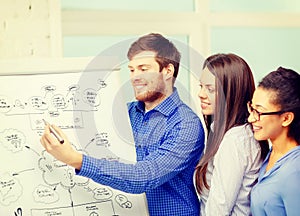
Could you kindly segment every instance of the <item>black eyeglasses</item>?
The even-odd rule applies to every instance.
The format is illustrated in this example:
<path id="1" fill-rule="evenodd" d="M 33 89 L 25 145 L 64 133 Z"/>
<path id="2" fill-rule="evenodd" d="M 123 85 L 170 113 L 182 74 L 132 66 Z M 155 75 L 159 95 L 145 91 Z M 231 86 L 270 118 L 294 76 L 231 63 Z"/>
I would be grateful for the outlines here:
<path id="1" fill-rule="evenodd" d="M 263 115 L 279 115 L 285 112 L 286 111 L 281 110 L 283 111 L 269 112 L 263 112 L 265 113 L 260 112 L 252 107 L 252 103 L 250 100 L 247 104 L 247 106 L 249 114 L 251 114 L 252 113 L 255 120 L 258 121 L 260 120 L 260 116 Z"/>

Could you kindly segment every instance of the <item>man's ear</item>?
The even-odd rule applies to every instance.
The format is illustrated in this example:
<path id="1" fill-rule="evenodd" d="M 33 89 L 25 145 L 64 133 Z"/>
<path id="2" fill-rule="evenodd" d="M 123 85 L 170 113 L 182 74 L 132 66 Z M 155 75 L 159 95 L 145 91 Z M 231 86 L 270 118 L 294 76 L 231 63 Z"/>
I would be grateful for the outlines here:
<path id="1" fill-rule="evenodd" d="M 292 112 L 287 112 L 282 114 L 283 119 L 282 126 L 286 127 L 290 125 L 294 119 L 294 113 Z"/>
<path id="2" fill-rule="evenodd" d="M 174 71 L 174 65 L 170 63 L 169 63 L 167 67 L 165 67 L 166 71 L 165 80 L 172 79 L 173 79 Z"/>

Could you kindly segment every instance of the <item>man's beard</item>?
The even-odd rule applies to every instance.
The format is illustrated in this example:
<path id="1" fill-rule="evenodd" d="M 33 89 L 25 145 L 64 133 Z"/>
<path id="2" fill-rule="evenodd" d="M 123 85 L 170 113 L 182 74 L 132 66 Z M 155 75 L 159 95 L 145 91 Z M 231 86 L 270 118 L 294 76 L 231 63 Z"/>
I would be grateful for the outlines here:
<path id="1" fill-rule="evenodd" d="M 164 97 L 165 95 L 160 91 L 147 91 L 147 92 L 136 95 L 136 99 L 139 101 L 146 102 L 152 102 Z"/>

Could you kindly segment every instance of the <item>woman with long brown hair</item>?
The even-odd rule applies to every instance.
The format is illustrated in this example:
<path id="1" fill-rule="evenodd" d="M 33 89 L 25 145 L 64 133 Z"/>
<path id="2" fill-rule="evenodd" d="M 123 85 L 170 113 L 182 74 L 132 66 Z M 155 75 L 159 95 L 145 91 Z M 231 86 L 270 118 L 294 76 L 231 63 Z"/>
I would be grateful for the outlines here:
<path id="1" fill-rule="evenodd" d="M 196 168 L 195 175 L 195 186 L 197 190 L 201 204 L 201 215 L 213 216 L 232 215 L 250 215 L 250 191 L 252 187 L 256 182 L 262 161 L 268 151 L 268 143 L 264 141 L 260 143 L 254 139 L 251 125 L 246 122 L 249 115 L 247 108 L 247 103 L 252 97 L 255 87 L 252 71 L 244 59 L 234 54 L 217 54 L 209 57 L 205 60 L 202 73 L 200 79 L 200 90 L 198 95 L 201 102 L 202 113 L 206 122 L 208 133 L 205 152 Z"/>

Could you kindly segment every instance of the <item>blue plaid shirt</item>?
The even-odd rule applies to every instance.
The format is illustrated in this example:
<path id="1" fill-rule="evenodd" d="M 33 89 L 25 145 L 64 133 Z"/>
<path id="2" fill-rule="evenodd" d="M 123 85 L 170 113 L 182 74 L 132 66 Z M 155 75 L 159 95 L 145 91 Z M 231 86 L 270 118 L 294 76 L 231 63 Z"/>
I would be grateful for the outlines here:
<path id="1" fill-rule="evenodd" d="M 199 202 L 193 184 L 193 177 L 194 169 L 201 156 L 204 146 L 204 131 L 199 118 L 192 110 L 181 101 L 175 88 L 173 94 L 152 110 L 145 114 L 143 102 L 132 102 L 128 104 L 129 113 L 136 147 L 137 163 L 133 164 L 126 164 L 115 161 L 109 161 L 102 159 L 97 159 L 84 155 L 82 167 L 78 174 L 92 179 L 97 182 L 128 193 L 141 193 L 145 192 L 147 197 L 149 212 L 151 216 L 199 216 L 200 212 Z"/>

